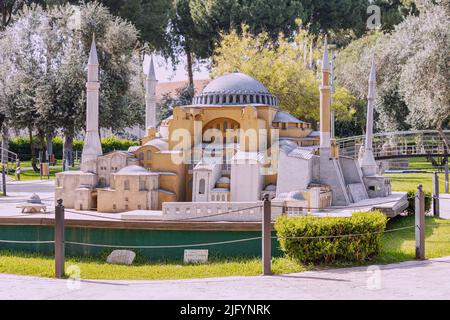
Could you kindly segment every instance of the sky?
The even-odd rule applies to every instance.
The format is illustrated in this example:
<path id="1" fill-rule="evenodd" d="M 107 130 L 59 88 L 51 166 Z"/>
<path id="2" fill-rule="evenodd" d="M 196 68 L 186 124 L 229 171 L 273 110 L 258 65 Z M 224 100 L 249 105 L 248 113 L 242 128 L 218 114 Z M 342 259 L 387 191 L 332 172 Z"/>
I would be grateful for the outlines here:
<path id="1" fill-rule="evenodd" d="M 186 81 L 188 80 L 187 75 L 186 68 L 185 70 L 186 62 L 185 57 L 180 58 L 180 62 L 176 67 L 175 73 L 172 69 L 172 65 L 170 61 L 166 61 L 162 56 L 158 55 L 154 55 L 154 59 L 155 75 L 159 82 Z M 194 70 L 194 79 L 209 79 L 209 72 L 207 68 L 205 63 L 199 66 L 199 70 Z M 143 68 L 145 75 L 148 70 L 148 65 L 150 61 L 150 56 L 146 55 L 144 59 Z"/>

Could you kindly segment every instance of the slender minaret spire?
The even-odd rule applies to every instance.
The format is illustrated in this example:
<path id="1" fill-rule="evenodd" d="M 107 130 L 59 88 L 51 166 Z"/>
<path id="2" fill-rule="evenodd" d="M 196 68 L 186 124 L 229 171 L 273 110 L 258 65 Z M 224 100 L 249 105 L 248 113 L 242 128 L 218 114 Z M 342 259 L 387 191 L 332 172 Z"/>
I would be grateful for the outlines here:
<path id="1" fill-rule="evenodd" d="M 330 96 L 331 92 L 330 79 L 330 68 L 328 56 L 328 50 L 327 39 L 325 38 L 323 55 L 322 62 L 322 82 L 319 88 L 320 90 L 320 144 L 321 152 L 324 151 L 329 150 L 331 146 L 330 137 Z"/>
<path id="2" fill-rule="evenodd" d="M 372 60 L 370 73 L 369 80 L 368 92 L 367 101 L 368 99 L 367 106 L 366 133 L 365 140 L 364 153 L 361 162 L 361 167 L 363 172 L 365 176 L 375 175 L 377 170 L 377 165 L 375 159 L 374 159 L 372 142 L 373 140 L 373 112 L 375 99 L 376 83 L 376 70 L 374 58 Z"/>
<path id="3" fill-rule="evenodd" d="M 154 66 L 153 62 L 153 58 L 151 55 L 150 59 L 149 66 L 145 82 L 145 102 L 146 106 L 145 123 L 146 129 L 152 128 L 156 128 L 156 88 L 157 80 L 155 74 Z"/>
<path id="4" fill-rule="evenodd" d="M 99 129 L 99 84 L 98 79 L 99 67 L 96 47 L 95 42 L 95 37 L 93 37 L 88 62 L 88 77 L 86 85 L 87 91 L 86 126 L 86 132 L 82 154 L 81 170 L 85 172 L 91 172 L 96 173 L 96 160 L 98 156 L 102 155 L 102 150 L 98 131 Z"/>

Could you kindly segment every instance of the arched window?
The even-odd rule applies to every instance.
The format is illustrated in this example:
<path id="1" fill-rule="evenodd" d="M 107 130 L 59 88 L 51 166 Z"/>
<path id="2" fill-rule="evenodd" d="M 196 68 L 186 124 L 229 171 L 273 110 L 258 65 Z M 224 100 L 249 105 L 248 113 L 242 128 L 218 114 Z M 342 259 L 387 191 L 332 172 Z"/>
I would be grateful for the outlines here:
<path id="1" fill-rule="evenodd" d="M 236 95 L 236 103 L 240 104 L 241 102 L 241 96 L 240 95 Z"/>
<path id="2" fill-rule="evenodd" d="M 254 96 L 252 95 L 250 95 L 250 103 L 254 103 Z"/>
<path id="3" fill-rule="evenodd" d="M 215 103 L 218 104 L 219 102 L 219 97 L 221 96 L 217 95 L 216 94 L 216 98 L 215 101 L 216 99 Z"/>
<path id="4" fill-rule="evenodd" d="M 125 180 L 124 183 L 124 190 L 130 190 L 130 185 L 129 180 Z"/>
<path id="5" fill-rule="evenodd" d="M 147 161 L 152 159 L 152 153 L 149 149 L 147 152 Z"/>
<path id="6" fill-rule="evenodd" d="M 266 104 L 266 99 L 264 98 L 266 98 L 263 94 L 262 99 L 262 103 L 265 104 Z"/>
<path id="7" fill-rule="evenodd" d="M 215 196 L 213 194 L 211 197 L 212 202 L 213 201 L 215 201 Z"/>
<path id="8" fill-rule="evenodd" d="M 200 179 L 199 184 L 199 194 L 205 194 L 205 179 Z"/>
<path id="9" fill-rule="evenodd" d="M 256 103 L 260 103 L 260 96 L 258 95 L 256 95 Z"/>

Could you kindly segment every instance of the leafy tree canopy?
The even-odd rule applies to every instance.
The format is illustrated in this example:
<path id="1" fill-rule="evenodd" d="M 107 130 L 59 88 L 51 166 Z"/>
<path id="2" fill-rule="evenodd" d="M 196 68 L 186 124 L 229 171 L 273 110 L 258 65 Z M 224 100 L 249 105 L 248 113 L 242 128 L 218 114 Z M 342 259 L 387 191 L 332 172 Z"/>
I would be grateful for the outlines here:
<path id="1" fill-rule="evenodd" d="M 292 42 L 281 34 L 276 41 L 276 45 L 270 38 L 269 34 L 265 32 L 255 35 L 250 32 L 247 26 L 243 25 L 241 36 L 234 30 L 228 34 L 223 34 L 222 39 L 213 56 L 213 66 L 212 71 L 215 76 L 236 70 L 247 74 L 262 82 L 268 89 L 272 93 L 278 97 L 280 101 L 281 108 L 288 111 L 295 116 L 304 119 L 314 121 L 319 120 L 319 92 L 320 74 L 316 74 L 314 70 L 309 69 L 307 65 L 308 44 L 312 42 L 312 37 L 305 29 L 299 29 Z M 354 106 L 356 99 L 344 87 L 337 87 L 334 99 L 333 107 L 336 111 L 337 118 L 342 120 L 351 118 L 355 111 Z M 321 48 L 316 48 L 313 53 L 314 59 L 318 59 L 321 55 Z"/>
<path id="2" fill-rule="evenodd" d="M 448 73 L 450 45 L 450 5 L 448 0 L 443 0 L 439 4 L 423 1 L 415 1 L 421 13 L 417 16 L 410 15 L 390 33 L 377 32 L 355 41 L 338 55 L 337 66 L 338 80 L 359 97 L 363 97 L 366 92 L 370 61 L 374 55 L 377 65 L 377 81 L 378 87 L 377 110 L 380 115 L 379 128 L 386 130 L 401 130 L 407 128 L 410 124 L 413 128 L 422 129 L 428 128 L 441 130 L 448 122 L 450 111 L 450 78 Z"/>

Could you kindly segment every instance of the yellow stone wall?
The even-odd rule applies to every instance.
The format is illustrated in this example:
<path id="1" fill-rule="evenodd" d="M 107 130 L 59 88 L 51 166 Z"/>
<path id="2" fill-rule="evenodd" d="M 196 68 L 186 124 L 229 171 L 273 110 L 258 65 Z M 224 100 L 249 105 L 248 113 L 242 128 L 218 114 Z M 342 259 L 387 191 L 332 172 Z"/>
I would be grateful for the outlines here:
<path id="1" fill-rule="evenodd" d="M 241 150 L 252 151 L 258 151 L 260 139 L 267 138 L 266 145 L 270 149 L 271 133 L 270 129 L 279 129 L 279 137 L 303 138 L 309 135 L 312 130 L 310 123 L 290 123 L 286 124 L 272 123 L 272 120 L 279 109 L 271 106 L 214 106 L 203 107 L 181 106 L 173 108 L 173 118 L 169 123 L 169 130 L 168 151 L 161 151 L 153 146 L 143 146 L 133 153 L 140 159 L 140 164 L 146 168 L 156 172 L 172 172 L 176 175 L 164 174 L 159 174 L 159 188 L 174 193 L 174 196 L 160 191 L 158 195 L 159 203 L 170 201 L 191 201 L 192 195 L 192 189 L 188 182 L 192 179 L 192 174 L 188 172 L 188 165 L 174 163 L 171 151 L 179 149 L 182 144 L 184 150 L 191 150 L 195 143 L 199 143 L 203 141 L 194 141 L 194 132 L 201 132 L 202 136 L 207 129 L 212 128 L 225 132 L 223 122 L 227 121 L 227 129 L 241 129 L 239 140 Z M 277 174 L 264 176 L 264 186 L 271 184 L 276 184 Z M 244 135 L 252 128 L 256 134 L 256 143 L 249 143 L 249 138 Z M 180 133 L 179 129 L 185 130 L 189 139 L 183 144 L 181 139 L 175 139 Z M 142 140 L 143 144 L 151 140 L 155 136 L 153 131 L 148 132 L 148 136 Z M 308 141 L 298 142 L 300 146 L 318 144 L 318 137 L 316 141 Z M 259 130 L 267 129 L 267 136 Z M 147 151 L 151 151 L 151 160 L 147 156 Z M 178 152 L 175 156 L 180 156 L 182 152 Z"/>

